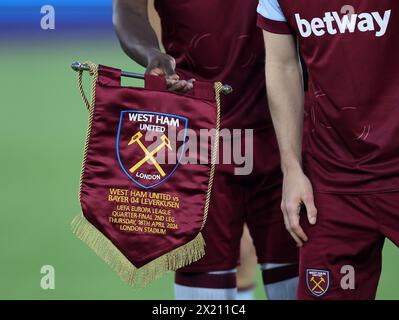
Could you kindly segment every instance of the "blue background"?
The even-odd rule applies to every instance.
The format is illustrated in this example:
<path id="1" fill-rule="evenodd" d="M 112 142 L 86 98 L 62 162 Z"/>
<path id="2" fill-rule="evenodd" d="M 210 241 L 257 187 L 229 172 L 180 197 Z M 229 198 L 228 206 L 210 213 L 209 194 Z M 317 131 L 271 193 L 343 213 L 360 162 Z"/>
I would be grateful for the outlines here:
<path id="1" fill-rule="evenodd" d="M 2 0 L 0 3 L 0 35 L 4 37 L 23 37 L 40 36 L 41 30 L 40 22 L 43 15 L 40 11 L 43 5 L 52 5 L 55 10 L 55 15 L 56 27 L 58 35 L 68 35 L 80 33 L 87 34 L 87 33 L 100 35 L 112 33 L 112 0 L 94 0 L 90 1 L 86 0 L 51 0 L 47 1 L 27 0 Z"/>

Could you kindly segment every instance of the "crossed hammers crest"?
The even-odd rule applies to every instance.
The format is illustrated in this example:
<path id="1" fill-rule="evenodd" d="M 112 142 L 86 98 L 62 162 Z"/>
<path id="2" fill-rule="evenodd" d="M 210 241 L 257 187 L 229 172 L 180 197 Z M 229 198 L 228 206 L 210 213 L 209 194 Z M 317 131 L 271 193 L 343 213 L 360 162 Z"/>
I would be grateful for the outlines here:
<path id="1" fill-rule="evenodd" d="M 314 277 L 313 275 L 310 280 L 312 282 L 315 284 L 313 288 L 312 289 L 313 292 L 316 288 L 319 288 L 323 293 L 325 290 L 322 286 L 321 288 L 321 283 L 324 283 L 325 281 L 325 279 L 321 277 L 319 281 L 317 282 Z"/>
<path id="2" fill-rule="evenodd" d="M 141 148 L 145 155 L 142 159 L 129 169 L 130 172 L 133 173 L 143 165 L 146 161 L 150 160 L 163 178 L 166 174 L 159 164 L 155 158 L 155 156 L 159 151 L 165 147 L 172 150 L 170 142 L 166 135 L 162 135 L 161 139 L 162 142 L 150 152 L 144 145 L 141 140 L 143 136 L 142 132 L 138 132 L 134 135 L 133 135 L 128 145 L 131 145 L 135 143 Z"/>

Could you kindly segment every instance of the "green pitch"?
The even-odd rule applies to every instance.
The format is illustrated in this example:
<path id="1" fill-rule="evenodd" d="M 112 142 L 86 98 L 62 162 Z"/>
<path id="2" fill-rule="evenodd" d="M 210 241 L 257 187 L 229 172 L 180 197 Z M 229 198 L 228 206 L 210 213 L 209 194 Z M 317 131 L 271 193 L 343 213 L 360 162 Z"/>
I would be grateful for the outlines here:
<path id="1" fill-rule="evenodd" d="M 168 276 L 144 289 L 133 289 L 123 283 L 116 274 L 84 244 L 73 236 L 70 230 L 70 222 L 80 209 L 77 196 L 83 146 L 86 132 L 87 114 L 77 90 L 76 75 L 69 67 L 71 61 L 91 59 L 95 62 L 140 72 L 144 71 L 125 57 L 114 39 L 101 41 L 76 43 L 72 41 L 40 43 L 36 42 L 23 46 L 9 43 L 7 48 L 2 47 L 0 54 L 2 66 L 0 80 L 1 95 L 0 140 L 1 151 L 0 214 L 0 299 L 173 299 L 173 274 Z M 384 263 L 378 295 L 378 299 L 399 299 L 399 250 L 387 241 L 384 252 Z M 40 270 L 43 265 L 52 265 L 55 269 L 55 290 L 43 290 L 40 286 L 41 277 Z M 256 296 L 259 300 L 264 298 L 263 286 L 258 272 Z M 126 80 L 126 84 L 143 85 L 140 81 Z"/>

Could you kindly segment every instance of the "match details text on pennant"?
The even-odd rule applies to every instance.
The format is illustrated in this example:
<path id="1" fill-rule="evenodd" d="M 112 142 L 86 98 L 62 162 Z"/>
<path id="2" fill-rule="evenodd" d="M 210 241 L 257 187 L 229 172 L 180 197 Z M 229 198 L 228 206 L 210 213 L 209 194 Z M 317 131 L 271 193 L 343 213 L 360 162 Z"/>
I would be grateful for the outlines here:
<path id="1" fill-rule="evenodd" d="M 115 204 L 108 218 L 110 223 L 116 225 L 122 231 L 149 234 L 159 234 L 166 235 L 169 230 L 178 230 L 179 226 L 176 222 L 174 215 L 174 209 L 180 209 L 180 198 L 176 195 L 146 191 L 141 191 L 125 189 L 109 188 L 108 202 Z"/>

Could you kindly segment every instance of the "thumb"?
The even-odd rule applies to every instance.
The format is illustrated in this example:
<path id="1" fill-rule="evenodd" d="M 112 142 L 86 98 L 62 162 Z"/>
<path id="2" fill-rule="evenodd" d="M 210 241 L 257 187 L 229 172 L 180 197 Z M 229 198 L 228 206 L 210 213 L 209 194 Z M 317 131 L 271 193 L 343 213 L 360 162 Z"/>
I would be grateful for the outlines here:
<path id="1" fill-rule="evenodd" d="M 170 57 L 170 58 L 165 61 L 164 60 L 163 67 L 165 74 L 165 76 L 173 79 L 178 80 L 179 78 L 175 71 L 176 63 L 173 57 Z"/>
<path id="2" fill-rule="evenodd" d="M 312 195 L 311 193 L 310 195 L 308 195 L 303 198 L 303 202 L 306 208 L 307 214 L 307 216 L 309 223 L 313 225 L 316 224 L 317 218 L 317 210 L 315 206 L 313 193 Z"/>

